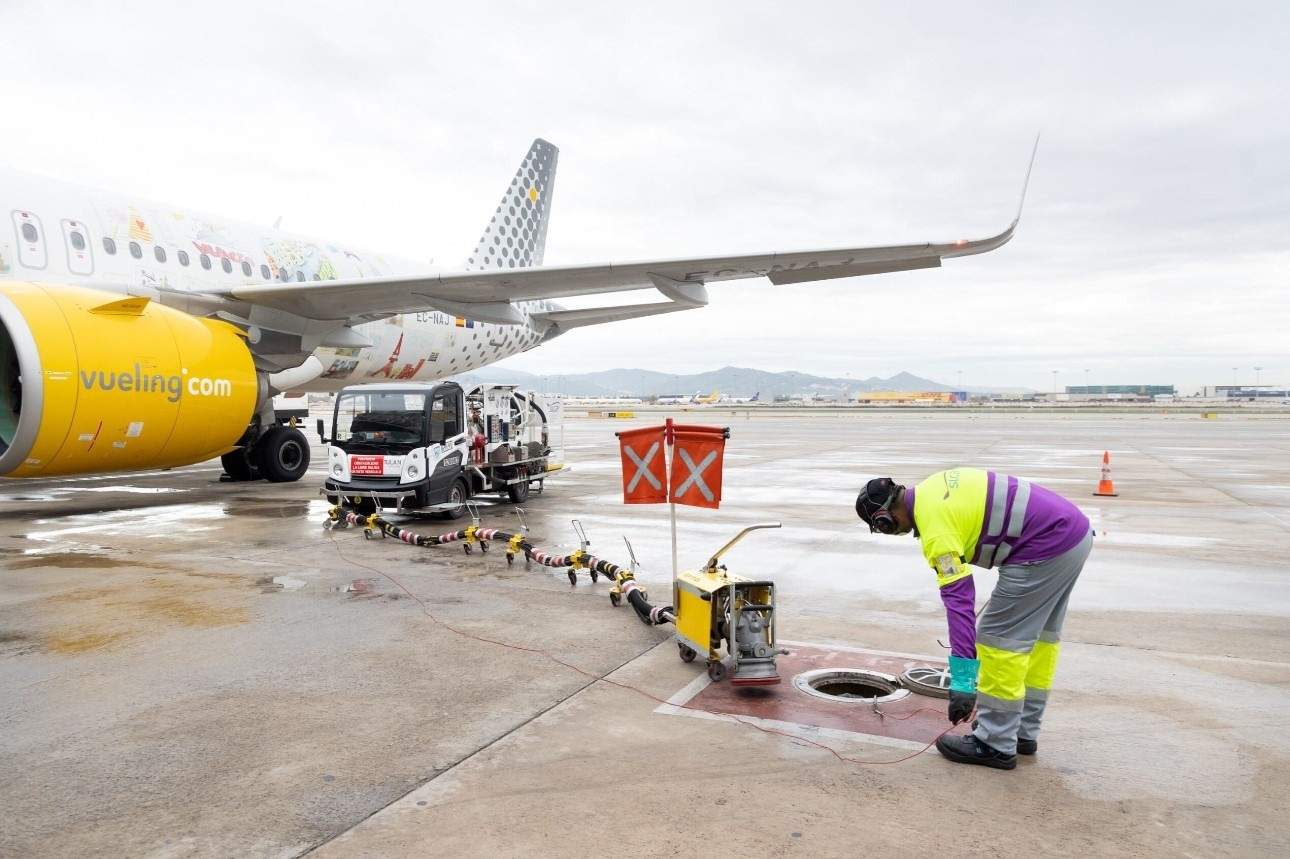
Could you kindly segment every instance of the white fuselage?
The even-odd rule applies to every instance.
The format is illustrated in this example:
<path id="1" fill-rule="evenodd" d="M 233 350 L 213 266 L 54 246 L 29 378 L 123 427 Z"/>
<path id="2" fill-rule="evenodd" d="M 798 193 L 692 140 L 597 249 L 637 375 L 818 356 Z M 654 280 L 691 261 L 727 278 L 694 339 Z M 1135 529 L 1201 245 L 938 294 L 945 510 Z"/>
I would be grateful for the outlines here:
<path id="1" fill-rule="evenodd" d="M 223 290 L 235 285 L 287 281 L 309 281 L 430 273 L 433 268 L 327 240 L 321 240 L 23 174 L 0 172 L 0 198 L 6 223 L 0 225 L 0 279 L 75 284 L 145 295 L 166 291 L 197 293 Z M 532 325 L 496 325 L 434 311 L 399 315 L 353 327 L 371 346 L 342 348 L 320 347 L 312 353 L 323 366 L 322 376 L 296 387 L 294 391 L 333 391 L 354 383 L 402 380 L 431 381 L 472 370 L 523 352 L 542 342 L 542 332 Z M 516 302 L 526 321 L 531 311 L 556 307 L 550 302 Z"/>

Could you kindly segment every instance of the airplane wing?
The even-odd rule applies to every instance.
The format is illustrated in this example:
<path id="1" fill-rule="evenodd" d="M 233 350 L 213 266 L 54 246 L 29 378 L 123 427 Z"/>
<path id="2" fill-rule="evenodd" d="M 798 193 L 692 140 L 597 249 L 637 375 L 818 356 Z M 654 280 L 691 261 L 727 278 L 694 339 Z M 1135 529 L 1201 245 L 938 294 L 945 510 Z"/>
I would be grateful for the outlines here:
<path id="1" fill-rule="evenodd" d="M 499 324 L 522 324 L 527 320 L 514 303 L 656 288 L 670 301 L 586 310 L 540 310 L 531 314 L 563 329 L 699 307 L 707 304 L 706 284 L 766 276 L 775 285 L 804 283 L 847 277 L 939 267 L 944 259 L 984 253 L 1001 247 L 1011 239 L 1021 215 L 1020 203 L 1015 218 L 1004 231 L 986 238 L 873 247 L 862 247 L 654 261 L 458 272 L 366 279 L 233 286 L 219 294 L 223 297 L 316 320 L 338 320 L 432 310 Z M 1038 143 L 1037 139 L 1020 197 L 1023 203 Z"/>

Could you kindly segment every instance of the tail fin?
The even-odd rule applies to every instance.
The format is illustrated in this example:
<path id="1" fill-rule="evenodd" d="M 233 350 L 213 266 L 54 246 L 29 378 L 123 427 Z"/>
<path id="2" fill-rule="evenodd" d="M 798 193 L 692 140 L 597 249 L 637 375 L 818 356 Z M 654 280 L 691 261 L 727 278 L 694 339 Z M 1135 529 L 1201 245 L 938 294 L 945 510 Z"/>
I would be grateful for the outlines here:
<path id="1" fill-rule="evenodd" d="M 558 154 L 558 148 L 541 138 L 534 140 L 467 262 L 465 270 L 488 270 L 531 267 L 542 264 L 550 214 Z"/>

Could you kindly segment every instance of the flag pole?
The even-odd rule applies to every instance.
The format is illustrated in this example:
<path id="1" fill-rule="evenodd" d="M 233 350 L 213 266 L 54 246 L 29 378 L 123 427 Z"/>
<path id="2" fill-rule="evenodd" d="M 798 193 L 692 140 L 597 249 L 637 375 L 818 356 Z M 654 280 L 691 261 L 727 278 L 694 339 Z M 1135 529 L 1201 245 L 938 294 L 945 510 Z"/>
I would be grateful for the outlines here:
<path id="1" fill-rule="evenodd" d="M 667 476 L 666 483 L 669 503 L 672 557 L 673 589 L 673 605 L 677 604 L 676 586 L 678 575 L 677 527 L 675 499 L 672 494 L 672 483 L 671 479 L 674 455 L 675 436 L 673 419 L 668 417 L 665 424 L 665 436 Z"/>

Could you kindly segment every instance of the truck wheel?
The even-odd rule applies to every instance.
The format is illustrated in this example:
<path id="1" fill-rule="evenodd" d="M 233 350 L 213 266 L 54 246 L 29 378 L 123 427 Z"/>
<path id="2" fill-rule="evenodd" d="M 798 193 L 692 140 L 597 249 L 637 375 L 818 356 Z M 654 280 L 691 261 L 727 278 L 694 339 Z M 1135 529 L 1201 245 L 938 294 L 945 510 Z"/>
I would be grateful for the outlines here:
<path id="1" fill-rule="evenodd" d="M 530 491 L 530 482 L 526 479 L 521 483 L 511 484 L 507 486 L 507 494 L 511 502 L 518 504 L 523 502 L 528 498 Z M 521 472 L 518 476 L 527 478 L 527 472 Z"/>
<path id="2" fill-rule="evenodd" d="M 252 462 L 247 448 L 239 448 L 221 456 L 221 463 L 225 472 L 232 481 L 239 482 L 257 480 L 261 477 L 259 470 Z"/>
<path id="3" fill-rule="evenodd" d="M 455 505 L 449 510 L 445 511 L 441 514 L 443 519 L 456 520 L 461 518 L 466 514 L 465 502 L 470 497 L 465 481 L 459 478 L 451 485 L 444 503 Z"/>
<path id="4" fill-rule="evenodd" d="M 280 426 L 274 426 L 255 444 L 261 474 L 271 482 L 293 482 L 299 480 L 307 471 L 310 460 L 309 445 L 303 433 L 298 429 Z"/>

